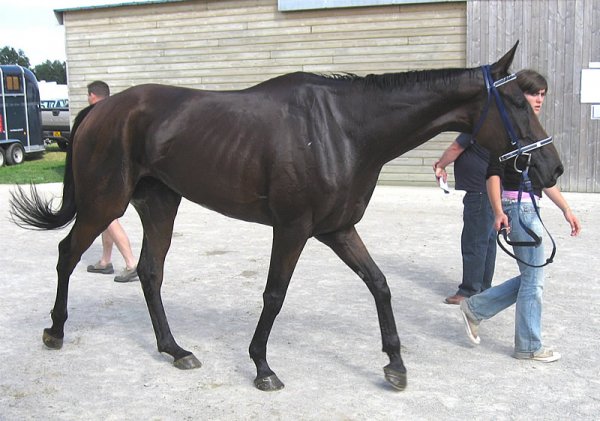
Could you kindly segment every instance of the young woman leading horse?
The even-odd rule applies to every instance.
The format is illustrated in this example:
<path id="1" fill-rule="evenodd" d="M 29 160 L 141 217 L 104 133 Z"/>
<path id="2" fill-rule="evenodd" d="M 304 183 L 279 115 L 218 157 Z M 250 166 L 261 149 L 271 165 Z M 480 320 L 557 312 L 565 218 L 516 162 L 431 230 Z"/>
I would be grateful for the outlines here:
<path id="1" fill-rule="evenodd" d="M 477 126 L 479 143 L 497 154 L 510 149 L 508 137 L 502 140 L 503 121 L 491 93 L 497 94 L 520 141 L 526 145 L 547 137 L 516 83 L 506 83 L 498 89 L 492 82 L 507 76 L 517 45 L 495 64 L 481 68 L 426 71 L 368 76 L 325 76 L 303 73 L 284 75 L 242 91 L 215 92 L 156 85 L 144 85 L 128 89 L 80 112 L 75 122 L 72 147 L 67 152 L 62 206 L 56 211 L 32 189 L 31 198 L 19 190 L 12 195 L 12 214 L 17 223 L 42 229 L 60 228 L 75 220 L 72 229 L 59 246 L 57 295 L 52 314 L 52 326 L 44 331 L 43 342 L 50 348 L 61 348 L 63 340 L 69 278 L 83 253 L 111 221 L 123 215 L 130 201 L 141 217 L 144 235 L 138 271 L 160 352 L 171 354 L 178 368 L 187 369 L 201 366 L 194 355 L 177 344 L 170 331 L 161 299 L 164 260 L 170 245 L 174 220 L 182 197 L 231 217 L 274 227 L 270 265 L 263 297 L 264 306 L 248 351 L 257 368 L 256 388 L 276 391 L 284 386 L 267 363 L 267 342 L 275 319 L 281 309 L 292 274 L 307 240 L 313 236 L 328 246 L 364 281 L 375 300 L 384 351 L 391 361 L 384 368 L 385 377 L 396 389 L 404 389 L 407 383 L 387 280 L 370 256 L 355 228 L 365 212 L 383 165 L 444 131 L 472 132 Z M 545 187 L 554 185 L 563 168 L 553 144 L 532 151 L 533 173 Z"/>

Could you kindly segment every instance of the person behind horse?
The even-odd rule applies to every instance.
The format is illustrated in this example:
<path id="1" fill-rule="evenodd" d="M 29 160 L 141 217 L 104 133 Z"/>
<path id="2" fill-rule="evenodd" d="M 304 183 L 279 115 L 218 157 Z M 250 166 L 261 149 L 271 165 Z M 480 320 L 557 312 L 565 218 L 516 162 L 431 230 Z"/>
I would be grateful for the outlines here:
<path id="1" fill-rule="evenodd" d="M 541 329 L 542 299 L 544 276 L 543 267 L 534 267 L 518 262 L 520 274 L 515 277 L 460 302 L 460 309 L 469 339 L 476 344 L 480 343 L 478 329 L 481 321 L 492 317 L 516 302 L 515 325 L 514 358 L 548 362 L 557 361 L 561 357 L 559 353 L 543 346 Z M 491 156 L 487 174 L 487 189 L 494 215 L 494 228 L 497 232 L 507 226 L 509 238 L 513 242 L 532 241 L 520 223 L 519 219 L 541 239 L 543 232 L 542 224 L 536 213 L 532 200 L 539 201 L 543 191 L 562 212 L 571 229 L 571 236 L 577 236 L 581 229 L 579 221 L 570 208 L 557 186 L 542 189 L 533 179 L 533 191 L 535 195 L 533 199 L 524 192 L 519 205 L 518 198 L 521 175 L 514 167 L 516 158 L 500 163 L 498 156 Z M 547 90 L 547 81 L 538 73 L 531 70 L 523 70 L 517 74 L 517 82 L 523 91 L 535 114 L 539 115 Z M 519 259 L 532 265 L 543 265 L 545 257 L 543 243 L 536 247 L 530 246 L 513 246 L 514 253 Z"/>
<path id="2" fill-rule="evenodd" d="M 461 237 L 461 248 L 463 275 L 457 292 L 444 300 L 448 304 L 458 304 L 466 298 L 479 293 L 491 287 L 495 267 L 496 253 L 496 236 L 493 228 L 494 216 L 487 196 L 486 183 L 486 171 L 488 166 L 489 154 L 487 150 L 476 143 L 471 135 L 466 133 L 461 133 L 443 153 L 439 160 L 434 163 L 433 168 L 437 179 L 447 182 L 446 166 L 454 162 L 454 172 L 456 184 L 455 188 L 466 192 L 463 198 L 463 227 Z"/>
<path id="3" fill-rule="evenodd" d="M 130 242 L 126 233 L 122 227 L 118 219 L 115 219 L 102 234 L 102 246 L 103 250 L 101 258 L 96 264 L 87 266 L 87 271 L 94 273 L 111 274 L 115 272 L 111 262 L 113 245 L 116 245 L 125 260 L 126 266 L 122 273 L 114 278 L 114 282 L 130 282 L 138 280 L 137 269 L 137 263 L 132 252 Z M 110 90 L 108 85 L 102 81 L 94 81 L 87 86 L 88 92 L 88 103 L 92 105 L 104 99 L 110 95 Z"/>

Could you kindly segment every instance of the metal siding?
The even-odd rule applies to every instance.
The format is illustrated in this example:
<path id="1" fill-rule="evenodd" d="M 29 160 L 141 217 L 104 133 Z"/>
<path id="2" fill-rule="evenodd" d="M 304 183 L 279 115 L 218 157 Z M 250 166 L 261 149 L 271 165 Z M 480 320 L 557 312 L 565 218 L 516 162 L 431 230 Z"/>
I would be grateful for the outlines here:
<path id="1" fill-rule="evenodd" d="M 540 118 L 548 133 L 554 136 L 565 167 L 565 173 L 559 180 L 560 188 L 567 191 L 588 192 L 600 192 L 599 162 L 600 158 L 600 121 L 590 119 L 591 104 L 580 104 L 580 77 L 582 68 L 587 68 L 590 61 L 600 61 L 600 8 L 594 6 L 595 0 L 474 0 L 467 2 L 467 65 L 494 61 L 520 39 L 520 46 L 512 69 L 531 68 L 537 70 L 548 78 L 549 93 Z"/>

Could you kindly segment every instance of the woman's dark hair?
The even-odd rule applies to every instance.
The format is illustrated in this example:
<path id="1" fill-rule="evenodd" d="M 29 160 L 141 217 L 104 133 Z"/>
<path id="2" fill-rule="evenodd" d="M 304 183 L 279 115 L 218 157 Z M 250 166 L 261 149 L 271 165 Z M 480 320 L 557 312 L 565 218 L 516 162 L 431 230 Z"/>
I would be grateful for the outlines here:
<path id="1" fill-rule="evenodd" d="M 537 94 L 541 90 L 548 91 L 548 85 L 546 79 L 542 75 L 535 71 L 528 69 L 517 72 L 517 82 L 522 91 L 529 94 Z"/>

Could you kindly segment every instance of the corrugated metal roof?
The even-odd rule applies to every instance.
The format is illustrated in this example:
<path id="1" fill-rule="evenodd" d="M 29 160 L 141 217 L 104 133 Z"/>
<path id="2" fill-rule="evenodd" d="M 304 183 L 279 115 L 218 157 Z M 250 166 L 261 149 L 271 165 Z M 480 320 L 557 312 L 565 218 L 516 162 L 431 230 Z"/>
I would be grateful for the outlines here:
<path id="1" fill-rule="evenodd" d="M 100 5 L 77 7 L 71 8 L 55 9 L 54 13 L 57 20 L 60 25 L 63 25 L 63 16 L 65 12 L 69 12 L 78 11 L 99 9 L 132 6 L 152 4 L 156 4 L 187 1 L 185 0 L 141 0 L 139 1 L 133 1 L 118 3 Z"/>

